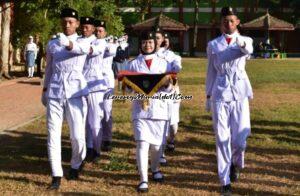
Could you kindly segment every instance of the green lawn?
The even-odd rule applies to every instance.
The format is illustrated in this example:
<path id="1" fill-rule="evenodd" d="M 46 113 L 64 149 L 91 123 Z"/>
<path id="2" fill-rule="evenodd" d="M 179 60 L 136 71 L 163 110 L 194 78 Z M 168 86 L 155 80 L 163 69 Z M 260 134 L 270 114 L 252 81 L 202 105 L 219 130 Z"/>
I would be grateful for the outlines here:
<path id="1" fill-rule="evenodd" d="M 247 71 L 254 89 L 254 100 L 250 101 L 251 112 L 252 134 L 248 140 L 248 146 L 246 154 L 246 167 L 242 174 L 239 182 L 233 184 L 233 192 L 242 195 L 300 195 L 300 59 L 274 60 L 260 60 L 250 60 L 247 65 Z M 176 153 L 166 154 L 170 165 L 161 168 L 166 178 L 164 185 L 149 183 L 150 189 L 149 195 L 217 195 L 219 191 L 215 152 L 215 144 L 210 114 L 204 111 L 205 97 L 204 89 L 205 81 L 206 59 L 183 59 L 183 72 L 179 76 L 179 81 L 182 93 L 186 95 L 193 95 L 193 99 L 189 101 L 183 101 L 181 107 L 181 121 L 177 140 Z M 114 103 L 113 151 L 108 154 L 104 152 L 102 161 L 100 165 L 87 164 L 79 182 L 71 182 L 63 180 L 60 193 L 65 194 L 134 195 L 139 180 L 135 164 L 135 146 L 130 118 L 130 103 L 118 101 Z M 47 158 L 47 151 L 46 146 L 47 132 L 44 118 L 30 124 L 15 131 L 6 132 L 0 136 L 0 192 L 11 195 L 15 194 L 24 195 L 33 194 L 37 195 L 46 194 L 45 190 L 50 182 L 50 170 Z M 63 163 L 66 174 L 69 168 L 70 150 L 70 144 L 67 126 L 64 124 L 63 141 Z"/>

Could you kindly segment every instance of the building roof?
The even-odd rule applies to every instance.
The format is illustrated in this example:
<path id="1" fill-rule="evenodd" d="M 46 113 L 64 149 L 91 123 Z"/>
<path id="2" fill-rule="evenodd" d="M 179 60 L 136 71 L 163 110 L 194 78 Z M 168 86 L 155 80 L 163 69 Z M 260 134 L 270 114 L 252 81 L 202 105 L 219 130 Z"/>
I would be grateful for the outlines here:
<path id="1" fill-rule="evenodd" d="M 189 26 L 187 25 L 170 18 L 166 16 L 161 13 L 157 16 L 146 20 L 136 24 L 132 25 L 132 28 L 135 30 L 142 30 L 151 29 L 156 26 L 158 26 L 164 30 L 179 31 L 184 31 L 188 30 Z"/>
<path id="2" fill-rule="evenodd" d="M 293 24 L 290 23 L 280 19 L 276 18 L 272 16 L 268 13 L 266 13 L 266 14 L 258 18 L 248 22 L 241 25 L 243 29 L 256 30 L 279 30 L 284 31 L 293 30 L 295 29 L 293 25 Z"/>

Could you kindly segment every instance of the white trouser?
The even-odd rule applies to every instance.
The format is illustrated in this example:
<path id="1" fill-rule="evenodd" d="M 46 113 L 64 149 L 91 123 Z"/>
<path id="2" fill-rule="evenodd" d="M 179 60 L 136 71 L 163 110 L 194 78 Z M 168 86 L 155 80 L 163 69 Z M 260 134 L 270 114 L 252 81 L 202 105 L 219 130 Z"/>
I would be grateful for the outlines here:
<path id="1" fill-rule="evenodd" d="M 162 149 L 162 145 L 154 145 L 144 141 L 137 141 L 136 156 L 137 163 L 140 176 L 140 181 L 143 182 L 143 181 L 148 182 L 148 159 L 149 147 L 150 149 L 151 170 L 151 171 L 156 173 L 159 169 L 159 160 L 161 153 Z"/>
<path id="2" fill-rule="evenodd" d="M 241 101 L 221 102 L 213 102 L 213 120 L 214 128 L 216 139 L 216 145 L 218 168 L 218 173 L 220 181 L 222 185 L 226 185 L 230 183 L 230 168 L 231 164 L 232 164 L 239 168 L 244 168 L 244 154 L 246 147 L 246 140 L 250 133 L 250 118 L 249 103 L 247 98 Z"/>
<path id="3" fill-rule="evenodd" d="M 178 127 L 178 123 L 174 123 L 176 124 L 170 125 L 170 129 L 169 140 L 170 142 L 174 142 L 175 138 L 176 133 L 177 135 Z"/>
<path id="4" fill-rule="evenodd" d="M 104 92 L 100 91 L 97 92 L 93 92 L 88 95 L 88 105 L 87 124 L 86 128 L 87 134 L 87 146 L 88 148 L 92 148 L 98 152 L 99 154 L 100 150 L 102 138 L 101 123 L 104 114 L 103 113 L 103 100 Z"/>
<path id="5" fill-rule="evenodd" d="M 112 139 L 112 125 L 113 121 L 112 117 L 112 113 L 113 99 L 105 99 L 105 97 L 109 94 L 114 94 L 114 90 L 115 89 L 111 88 L 107 90 L 104 96 L 103 104 L 104 106 L 104 119 L 103 117 L 101 124 L 103 125 L 101 126 L 102 132 L 102 141 L 111 141 Z"/>
<path id="6" fill-rule="evenodd" d="M 173 104 L 169 105 L 172 107 L 171 112 L 172 110 L 170 122 L 170 127 L 169 132 L 170 130 L 169 137 L 169 141 L 174 142 L 175 136 L 178 130 L 179 115 L 180 111 L 180 102 L 173 102 Z"/>
<path id="7" fill-rule="evenodd" d="M 28 69 L 28 77 L 33 77 L 34 72 L 35 68 L 34 66 L 29 66 Z"/>
<path id="8" fill-rule="evenodd" d="M 52 171 L 52 176 L 63 176 L 63 172 L 61 162 L 61 135 L 63 119 L 65 114 L 69 126 L 72 149 L 71 167 L 74 169 L 78 169 L 80 166 L 86 155 L 85 136 L 85 121 L 87 110 L 87 105 L 85 97 L 79 97 L 77 98 L 72 98 L 61 101 L 54 99 L 49 98 L 47 106 L 47 117 L 48 139 L 47 143 L 48 147 L 48 155 Z"/>

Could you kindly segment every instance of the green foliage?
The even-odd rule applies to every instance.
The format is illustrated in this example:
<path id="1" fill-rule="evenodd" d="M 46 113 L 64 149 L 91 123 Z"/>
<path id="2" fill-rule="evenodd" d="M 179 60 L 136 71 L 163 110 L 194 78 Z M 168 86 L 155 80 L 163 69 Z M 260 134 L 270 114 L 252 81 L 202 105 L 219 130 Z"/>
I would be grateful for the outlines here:
<path id="1" fill-rule="evenodd" d="M 107 29 L 108 33 L 114 35 L 119 36 L 123 34 L 124 28 L 121 17 L 118 15 L 116 15 L 117 8 L 113 0 L 25 0 L 20 0 L 15 3 L 14 12 L 15 15 L 14 20 L 14 25 L 12 35 L 12 42 L 14 47 L 19 47 L 24 46 L 26 42 L 29 35 L 40 34 L 42 42 L 46 43 L 52 35 L 57 33 L 61 31 L 59 14 L 60 16 L 60 10 L 66 7 L 71 7 L 77 10 L 80 16 L 91 16 L 108 21 L 107 25 Z"/>
<path id="2" fill-rule="evenodd" d="M 97 1 L 94 5 L 93 10 L 95 18 L 107 21 L 107 29 L 108 33 L 114 35 L 119 36 L 123 34 L 124 28 L 124 27 L 121 16 L 120 15 L 116 15 L 117 7 L 114 3 L 114 1 L 112 0 L 104 0 L 100 1 Z"/>
<path id="3" fill-rule="evenodd" d="M 103 168 L 103 170 L 108 171 L 127 171 L 134 170 L 134 166 L 129 163 L 130 151 L 127 151 L 129 152 L 125 155 L 121 156 L 122 155 L 117 155 L 113 153 L 110 154 L 110 160 L 109 164 L 105 165 Z"/>

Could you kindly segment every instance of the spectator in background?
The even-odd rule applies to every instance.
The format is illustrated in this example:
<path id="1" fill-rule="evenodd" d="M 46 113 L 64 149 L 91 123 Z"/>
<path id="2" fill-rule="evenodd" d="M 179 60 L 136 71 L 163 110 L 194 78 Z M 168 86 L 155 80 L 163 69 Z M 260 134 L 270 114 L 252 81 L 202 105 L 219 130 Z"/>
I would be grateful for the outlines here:
<path id="1" fill-rule="evenodd" d="M 114 67 L 113 65 L 114 70 L 115 78 L 117 78 L 118 73 L 123 70 L 124 70 L 129 58 L 129 53 L 127 39 L 123 36 L 117 40 L 117 44 L 118 46 L 116 51 L 116 55 L 113 60 Z M 118 89 L 121 90 L 121 83 L 122 82 L 118 81 Z"/>
<path id="2" fill-rule="evenodd" d="M 43 45 L 41 41 L 40 42 L 40 37 L 37 33 L 37 35 L 35 35 L 35 43 L 37 46 L 37 55 L 35 63 L 36 63 L 37 67 L 37 75 L 38 77 L 42 77 L 41 70 L 41 66 L 42 60 L 44 53 Z"/>
<path id="3" fill-rule="evenodd" d="M 28 72 L 28 78 L 29 78 L 33 77 L 34 71 L 35 62 L 37 55 L 37 46 L 33 41 L 33 37 L 31 36 L 29 36 L 28 42 L 25 47 L 24 53 L 24 57 L 26 64 Z"/>

